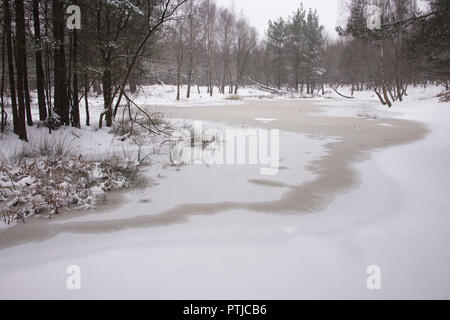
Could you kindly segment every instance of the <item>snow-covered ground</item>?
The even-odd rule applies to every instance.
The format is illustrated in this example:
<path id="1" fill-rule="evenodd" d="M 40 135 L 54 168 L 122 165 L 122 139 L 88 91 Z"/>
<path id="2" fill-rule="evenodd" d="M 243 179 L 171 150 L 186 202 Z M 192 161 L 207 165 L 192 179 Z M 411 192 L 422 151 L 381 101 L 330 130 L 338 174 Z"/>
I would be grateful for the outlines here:
<path id="1" fill-rule="evenodd" d="M 126 202 L 106 212 L 88 212 L 65 216 L 51 221 L 48 226 L 37 225 L 36 240 L 0 250 L 0 298 L 62 298 L 67 299 L 90 298 L 217 299 L 402 298 L 450 299 L 450 200 L 447 195 L 450 188 L 450 105 L 434 98 L 438 89 L 412 89 L 405 102 L 395 104 L 392 111 L 378 105 L 372 94 L 365 93 L 353 100 L 331 97 L 314 100 L 321 110 L 311 113 L 332 123 L 335 117 L 358 118 L 377 122 L 377 126 L 388 129 L 393 118 L 417 121 L 426 125 L 431 132 L 421 141 L 372 152 L 370 159 L 354 164 L 359 176 L 357 187 L 340 194 L 324 209 L 313 213 L 267 213 L 236 204 L 280 201 L 292 185 L 305 183 L 317 177 L 307 165 L 329 153 L 327 144 L 339 137 L 319 137 L 284 131 L 280 133 L 280 149 L 281 167 L 279 174 L 269 179 L 261 176 L 258 166 L 213 166 L 199 165 L 171 167 L 161 157 L 144 172 L 156 185 L 124 194 Z M 81 147 L 96 152 L 113 144 L 106 135 L 97 142 L 88 142 L 97 135 L 84 132 Z M 81 268 L 81 290 L 67 290 L 67 266 L 76 265 Z M 366 283 L 369 276 L 366 272 L 371 265 L 379 266 L 381 273 L 381 290 L 368 290 Z M 278 118 L 255 115 L 254 120 L 262 125 L 276 125 Z M 10 229 L 0 230 L 0 242 L 11 241 Z M 160 100 L 153 100 L 148 104 L 161 106 L 170 98 L 163 94 Z M 224 103 L 243 104 L 246 100 L 238 102 L 221 98 Z M 31 232 L 33 226 L 24 226 L 24 231 Z M 208 123 L 212 127 L 227 127 L 219 124 Z"/>
<path id="2" fill-rule="evenodd" d="M 180 90 L 180 101 L 176 101 L 177 87 L 173 85 L 152 85 L 150 86 L 143 86 L 139 87 L 136 93 L 128 95 L 139 105 L 162 106 L 177 106 L 181 107 L 192 106 L 230 105 L 242 105 L 243 101 L 237 98 L 255 99 L 264 98 L 274 98 L 271 94 L 252 87 L 244 87 L 239 89 L 237 96 L 228 93 L 228 86 L 226 89 L 226 94 L 220 94 L 217 88 L 215 86 L 212 97 L 208 92 L 206 87 L 191 87 L 191 96 L 188 100 L 186 97 L 187 93 L 187 86 L 182 86 Z M 96 106 L 101 106 L 103 102 L 103 96 L 91 96 L 89 102 Z"/>

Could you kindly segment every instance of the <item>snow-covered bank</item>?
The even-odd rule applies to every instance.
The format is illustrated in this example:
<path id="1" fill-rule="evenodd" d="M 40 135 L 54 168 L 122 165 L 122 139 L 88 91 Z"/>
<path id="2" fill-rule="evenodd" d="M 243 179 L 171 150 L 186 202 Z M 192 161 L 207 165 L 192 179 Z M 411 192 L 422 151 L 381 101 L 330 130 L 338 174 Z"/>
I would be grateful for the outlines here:
<path id="1" fill-rule="evenodd" d="M 30 128 L 32 133 L 28 143 L 20 141 L 14 135 L 6 135 L 1 137 L 2 147 L 0 162 L 0 223 L 10 225 L 18 223 L 25 223 L 26 219 L 34 215 L 45 217 L 50 217 L 64 210 L 85 210 L 95 208 L 100 197 L 108 192 L 138 185 L 144 182 L 133 163 L 135 152 L 129 152 L 130 157 L 126 158 L 120 153 L 119 145 L 123 150 L 132 149 L 133 145 L 124 141 L 120 141 L 112 134 L 67 128 L 56 131 L 50 136 L 45 128 Z"/>
<path id="2" fill-rule="evenodd" d="M 436 87 L 432 86 L 427 88 L 419 87 L 412 87 L 408 89 L 408 96 L 405 96 L 403 102 L 395 102 L 390 110 L 387 106 L 381 105 L 375 94 L 371 91 L 355 92 L 356 99 L 346 99 L 333 95 L 329 95 L 330 99 L 322 101 L 317 101 L 317 104 L 323 107 L 320 112 L 313 114 L 319 116 L 351 118 L 379 119 L 384 118 L 400 118 L 419 121 L 423 119 L 423 116 L 431 118 L 442 109 L 448 108 L 448 103 L 440 102 L 437 96 L 443 91 L 443 87 Z"/>
<path id="3" fill-rule="evenodd" d="M 272 98 L 272 95 L 256 88 L 250 87 L 246 87 L 240 88 L 237 96 L 228 93 L 228 88 L 226 88 L 226 94 L 221 94 L 215 87 L 212 96 L 208 93 L 206 87 L 192 87 L 190 98 L 187 98 L 187 86 L 182 86 L 180 90 L 180 100 L 176 101 L 177 87 L 173 85 L 151 85 L 149 86 L 143 86 L 139 87 L 136 93 L 128 93 L 129 97 L 136 103 L 141 106 L 176 106 L 180 107 L 195 106 L 230 105 L 243 105 L 242 99 L 249 99 Z M 96 96 L 91 94 L 89 98 L 89 102 L 94 108 L 103 107 L 103 96 Z M 81 103 L 81 110 L 83 110 L 84 100 Z M 127 102 L 123 98 L 122 103 Z"/>

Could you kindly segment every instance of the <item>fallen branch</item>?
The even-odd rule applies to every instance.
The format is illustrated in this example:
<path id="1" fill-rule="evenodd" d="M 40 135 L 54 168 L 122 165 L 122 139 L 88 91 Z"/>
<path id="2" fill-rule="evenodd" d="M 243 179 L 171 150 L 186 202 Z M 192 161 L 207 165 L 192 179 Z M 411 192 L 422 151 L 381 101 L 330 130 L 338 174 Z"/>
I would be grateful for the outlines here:
<path id="1" fill-rule="evenodd" d="M 260 89 L 263 91 L 268 92 L 273 94 L 282 95 L 287 94 L 287 93 L 281 90 L 279 90 L 275 88 L 268 86 L 264 85 L 253 80 L 249 77 L 248 80 L 255 85 Z"/>
<path id="2" fill-rule="evenodd" d="M 342 97 L 348 99 L 354 99 L 354 97 L 346 96 L 338 92 L 336 88 L 334 88 L 334 87 L 331 83 L 330 86 L 333 90 L 337 94 Z"/>

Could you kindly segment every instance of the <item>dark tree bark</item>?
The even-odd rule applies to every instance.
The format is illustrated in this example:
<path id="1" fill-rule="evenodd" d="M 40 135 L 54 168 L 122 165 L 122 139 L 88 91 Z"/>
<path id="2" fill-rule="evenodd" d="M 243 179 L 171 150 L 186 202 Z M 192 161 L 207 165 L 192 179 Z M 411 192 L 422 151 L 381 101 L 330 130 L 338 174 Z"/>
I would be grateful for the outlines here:
<path id="1" fill-rule="evenodd" d="M 191 96 L 192 79 L 193 73 L 193 57 L 192 54 L 189 58 L 188 67 L 188 80 L 187 93 L 186 97 L 189 99 Z"/>
<path id="2" fill-rule="evenodd" d="M 380 49 L 380 66 L 381 86 L 384 100 L 390 109 L 392 107 L 392 103 L 389 99 L 387 92 L 387 88 L 385 72 L 384 59 L 384 47 L 383 40 L 381 40 L 379 45 Z"/>
<path id="3" fill-rule="evenodd" d="M 131 75 L 133 76 L 130 76 L 129 85 L 131 94 L 132 93 L 136 93 L 137 91 L 137 82 L 136 75 Z"/>
<path id="4" fill-rule="evenodd" d="M 78 64 L 78 36 L 77 31 L 78 30 L 74 29 L 72 34 L 73 60 L 73 94 L 72 117 L 72 126 L 77 128 L 81 128 L 80 120 L 79 103 L 79 99 L 78 95 L 79 87 Z"/>
<path id="5" fill-rule="evenodd" d="M 52 112 L 53 108 L 52 99 L 51 83 L 50 62 L 51 59 L 50 54 L 50 49 L 47 40 L 44 47 L 45 61 L 45 80 L 44 84 L 46 93 L 47 103 L 47 110 L 48 114 L 47 115 L 49 131 L 51 134 L 52 126 L 50 122 L 52 119 Z M 45 38 L 48 39 L 49 37 L 49 13 L 48 4 L 49 0 L 44 0 L 44 19 L 45 25 L 44 23 Z"/>
<path id="6" fill-rule="evenodd" d="M 26 114 L 27 123 L 29 126 L 33 126 L 33 122 L 31 110 L 31 101 L 29 91 L 28 78 L 27 55 L 26 48 L 26 44 L 24 47 L 24 60 L 22 63 L 23 69 L 24 89 L 25 104 Z"/>
<path id="7" fill-rule="evenodd" d="M 44 72 L 42 58 L 42 44 L 40 27 L 39 6 L 39 0 L 33 0 L 33 11 L 34 29 L 36 42 L 35 45 L 35 52 L 36 74 L 36 80 L 38 100 L 39 113 L 40 121 L 45 121 L 47 118 L 46 101 L 45 103 Z"/>
<path id="8" fill-rule="evenodd" d="M 66 74 L 65 48 L 64 37 L 64 4 L 62 0 L 52 0 L 53 26 L 53 32 L 57 47 L 54 52 L 54 106 L 58 115 L 59 115 L 62 123 L 66 125 L 70 125 L 69 118 L 69 105 Z"/>
<path id="9" fill-rule="evenodd" d="M 298 93 L 299 91 L 299 59 L 296 54 L 295 58 L 294 69 L 294 87 L 296 92 Z"/>
<path id="10" fill-rule="evenodd" d="M 102 79 L 103 87 L 103 94 L 105 110 L 105 114 L 106 126 L 111 128 L 112 124 L 112 77 L 111 64 L 111 60 L 109 57 L 105 57 L 105 69 L 103 73 Z"/>
<path id="11" fill-rule="evenodd" d="M 7 55 L 10 91 L 12 111 L 13 121 L 13 127 L 14 133 L 19 134 L 18 127 L 19 129 L 19 120 L 17 106 L 16 90 L 15 81 L 14 65 L 13 54 L 12 42 L 11 25 L 11 19 L 10 4 L 9 0 L 3 0 L 4 20 L 4 32 L 6 36 Z"/>
<path id="12" fill-rule="evenodd" d="M 24 73 L 25 69 L 24 62 L 26 60 L 25 47 L 25 27 L 24 12 L 23 1 L 19 0 L 15 0 L 14 3 L 15 7 L 16 21 L 16 59 L 17 81 L 18 112 L 18 125 L 17 132 L 21 140 L 27 141 L 27 133 L 25 119 L 25 107 L 25 99 L 24 86 L 25 80 Z"/>
<path id="13" fill-rule="evenodd" d="M 186 97 L 189 99 L 191 96 L 192 79 L 193 75 L 194 55 L 195 46 L 194 39 L 194 19 L 192 12 L 189 15 L 189 45 L 188 60 L 188 64 L 187 77 L 188 75 L 187 93 Z"/>
<path id="14" fill-rule="evenodd" d="M 129 80 L 129 88 L 131 93 L 136 93 L 137 91 L 137 75 L 134 73 L 130 75 Z M 127 54 L 126 65 L 130 64 L 129 63 L 129 58 L 128 58 L 130 54 L 129 50 L 127 48 Z"/>
<path id="15" fill-rule="evenodd" d="M 3 133 L 6 127 L 7 115 L 4 109 L 4 94 L 5 74 L 5 45 L 6 35 L 7 34 L 3 33 L 2 42 L 2 68 L 1 89 L 1 133 Z"/>
<path id="16" fill-rule="evenodd" d="M 90 126 L 90 120 L 89 105 L 88 96 L 90 88 L 89 83 L 89 81 L 87 73 L 84 76 L 84 84 L 85 90 L 84 88 L 85 93 L 84 95 L 85 103 L 86 121 L 86 126 Z"/>
<path id="17" fill-rule="evenodd" d="M 177 96 L 176 100 L 179 101 L 180 101 L 181 95 L 181 81 L 182 65 L 183 57 L 182 50 L 180 50 L 179 54 L 178 52 L 177 63 Z"/>
<path id="18" fill-rule="evenodd" d="M 102 79 L 104 106 L 105 111 L 100 115 L 99 127 L 102 127 L 103 116 L 105 118 L 107 128 L 112 126 L 112 86 L 113 86 L 112 79 L 112 56 L 113 50 L 112 46 L 101 46 L 99 47 L 102 59 L 104 69 L 102 75 Z M 104 9 L 103 4 L 99 1 L 96 2 L 97 9 L 96 13 L 97 25 L 97 37 L 101 38 L 105 41 L 113 41 L 117 38 L 112 38 L 111 25 L 112 27 L 111 17 L 111 13 L 108 8 Z M 102 15 L 104 15 L 104 21 L 102 21 Z M 121 28 L 119 23 L 118 29 Z M 119 29 L 116 34 L 118 36 Z"/>

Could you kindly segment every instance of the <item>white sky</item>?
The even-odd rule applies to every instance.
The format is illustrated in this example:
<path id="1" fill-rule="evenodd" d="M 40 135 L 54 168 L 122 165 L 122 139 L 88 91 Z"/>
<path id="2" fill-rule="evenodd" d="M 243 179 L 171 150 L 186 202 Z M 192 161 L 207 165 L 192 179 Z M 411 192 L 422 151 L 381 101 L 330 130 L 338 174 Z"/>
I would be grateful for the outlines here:
<path id="1" fill-rule="evenodd" d="M 242 10 L 249 20 L 252 25 L 256 27 L 261 37 L 267 29 L 269 19 L 274 20 L 281 16 L 282 17 L 286 18 L 303 3 L 304 8 L 308 9 L 309 8 L 317 9 L 320 18 L 320 22 L 325 28 L 328 34 L 334 38 L 336 37 L 335 29 L 338 24 L 339 18 L 339 3 L 343 2 L 339 0 L 216 0 L 216 3 L 221 6 L 230 7 L 234 6 L 234 10 L 238 13 Z"/>

